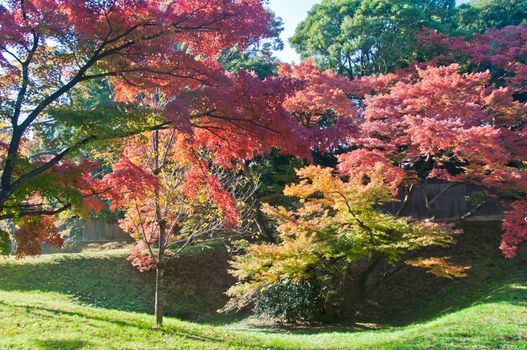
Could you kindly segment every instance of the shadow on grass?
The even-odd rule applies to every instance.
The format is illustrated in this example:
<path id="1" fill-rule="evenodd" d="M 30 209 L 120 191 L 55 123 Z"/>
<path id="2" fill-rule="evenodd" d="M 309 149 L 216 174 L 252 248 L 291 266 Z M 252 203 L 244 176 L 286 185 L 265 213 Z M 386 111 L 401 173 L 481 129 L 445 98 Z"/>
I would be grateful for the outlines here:
<path id="1" fill-rule="evenodd" d="M 482 303 L 496 303 L 505 302 L 509 304 L 523 307 L 527 307 L 527 283 L 522 284 L 521 282 L 515 283 L 511 281 L 512 283 L 506 286 L 501 287 L 494 290 L 487 295 L 488 296 L 479 302 Z"/>
<path id="2" fill-rule="evenodd" d="M 23 312 L 37 314 L 50 314 L 56 317 L 72 317 L 76 319 L 80 318 L 84 320 L 96 321 L 96 325 L 89 323 L 96 328 L 103 327 L 105 323 L 110 323 L 126 329 L 126 332 L 134 332 L 134 329 L 139 330 L 146 330 L 160 332 L 164 336 L 173 336 L 180 337 L 198 342 L 213 343 L 224 343 L 234 340 L 217 336 L 213 336 L 208 333 L 204 336 L 198 329 L 194 330 L 181 326 L 169 326 L 157 331 L 152 328 L 152 324 L 149 321 L 116 319 L 110 315 L 106 317 L 97 315 L 92 312 L 86 311 L 74 311 L 51 308 L 43 306 L 22 305 L 0 301 L 0 304 L 10 308 L 20 309 Z M 34 342 L 42 349 L 80 349 L 84 347 L 89 348 L 90 343 L 82 340 L 38 340 Z M 245 339 L 243 344 L 236 344 L 249 347 L 253 349 L 281 349 L 277 347 L 262 346 L 255 340 Z M 87 327 L 83 332 L 90 332 Z"/>
<path id="3" fill-rule="evenodd" d="M 58 350 L 56 349 L 65 350 L 74 350 L 86 348 L 86 349 L 90 347 L 90 343 L 85 341 L 75 340 L 36 340 L 35 343 L 37 349 L 50 350 Z"/>
<path id="4" fill-rule="evenodd" d="M 90 254 L 50 256 L 25 263 L 0 263 L 0 289 L 7 291 L 33 291 L 56 292 L 72 296 L 81 303 L 100 308 L 145 313 L 153 313 L 154 288 L 154 273 L 140 273 L 126 261 L 126 253 L 121 254 Z M 193 322 L 220 325 L 234 322 L 242 319 L 244 315 L 220 314 L 216 311 L 223 307 L 227 300 L 224 293 L 234 282 L 227 272 L 227 252 L 216 249 L 175 259 L 170 265 L 165 273 L 166 289 L 166 315 Z"/>
<path id="5" fill-rule="evenodd" d="M 486 294 L 477 300 L 473 300 L 471 303 L 464 306 L 456 305 L 446 312 L 442 314 L 452 313 L 467 308 L 471 306 L 488 304 L 503 303 L 519 306 L 527 307 L 527 283 L 522 283 L 512 280 L 498 288 L 491 290 Z M 292 333 L 298 335 L 314 335 L 324 333 L 346 334 L 367 331 L 379 330 L 388 327 L 375 324 L 366 324 L 349 322 L 338 325 L 327 325 L 285 326 L 278 328 L 270 326 L 269 327 L 261 326 L 254 328 L 254 331 L 261 332 L 267 332 L 272 333 L 283 332 Z M 414 323 L 419 323 L 429 321 L 436 317 L 432 318 Z M 406 326 L 412 323 L 406 323 Z"/>
<path id="6" fill-rule="evenodd" d="M 428 252 L 436 256 L 451 256 L 456 264 L 472 266 L 467 278 L 452 281 L 435 277 L 421 270 L 409 268 L 378 290 L 372 293 L 358 314 L 348 317 L 355 322 L 329 327 L 316 327 L 308 329 L 283 328 L 285 331 L 315 333 L 321 331 L 349 332 L 391 326 L 401 326 L 430 320 L 442 315 L 460 310 L 478 303 L 503 301 L 525 303 L 527 296 L 523 286 L 527 286 L 527 270 L 525 262 L 506 260 L 499 250 L 500 228 L 498 223 L 468 223 L 456 246 L 449 249 L 437 250 Z M 71 295 L 82 303 L 100 308 L 146 313 L 153 313 L 154 276 L 150 273 L 142 274 L 130 266 L 124 254 L 66 255 L 58 256 L 21 264 L 0 262 L 0 289 L 8 291 L 28 291 L 37 290 Z M 173 261 L 166 273 L 166 314 L 188 321 L 205 324 L 220 325 L 233 324 L 246 318 L 243 314 L 219 314 L 215 311 L 224 306 L 227 300 L 224 293 L 235 281 L 227 272 L 229 256 L 225 249 L 216 248 L 187 255 Z M 269 329 L 275 332 L 280 329 L 274 327 Z M 515 282 L 518 289 L 510 288 Z"/>
<path id="7" fill-rule="evenodd" d="M 506 294 L 512 291 L 510 285 L 527 286 L 527 273 L 526 262 L 522 258 L 513 260 L 506 259 L 499 249 L 501 234 L 501 225 L 497 222 L 467 222 L 461 227 L 466 231 L 457 238 L 457 244 L 451 248 L 437 249 L 430 249 L 426 255 L 442 257 L 449 256 L 454 264 L 471 267 L 466 278 L 450 280 L 433 276 L 420 269 L 408 268 L 401 272 L 389 282 L 370 294 L 354 321 L 360 323 L 367 323 L 382 324 L 386 326 L 402 326 L 429 321 L 445 314 L 461 310 L 478 303 L 502 301 L 510 301 Z M 523 295 L 521 290 L 513 295 Z"/>

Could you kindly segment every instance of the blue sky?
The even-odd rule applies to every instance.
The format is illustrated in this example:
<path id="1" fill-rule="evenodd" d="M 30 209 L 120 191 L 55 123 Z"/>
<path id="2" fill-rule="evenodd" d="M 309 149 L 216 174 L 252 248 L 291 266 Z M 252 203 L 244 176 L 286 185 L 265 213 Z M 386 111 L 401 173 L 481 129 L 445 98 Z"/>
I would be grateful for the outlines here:
<path id="1" fill-rule="evenodd" d="M 289 45 L 288 39 L 293 35 L 298 24 L 306 17 L 308 12 L 315 4 L 320 2 L 320 0 L 270 0 L 270 6 L 276 13 L 279 16 L 283 18 L 285 28 L 282 37 L 286 46 L 284 50 L 276 54 L 282 61 L 289 62 L 298 62 L 299 58 L 295 51 Z M 466 2 L 469 0 L 456 0 L 460 3 Z"/>
<path id="2" fill-rule="evenodd" d="M 270 0 L 270 7 L 274 10 L 276 14 L 284 20 L 284 31 L 282 34 L 282 38 L 286 46 L 282 52 L 278 52 L 277 55 L 282 61 L 289 62 L 294 61 L 298 62 L 299 58 L 295 51 L 290 46 L 288 40 L 294 33 L 297 26 L 302 20 L 306 18 L 308 12 L 315 4 L 321 2 L 318 0 Z"/>

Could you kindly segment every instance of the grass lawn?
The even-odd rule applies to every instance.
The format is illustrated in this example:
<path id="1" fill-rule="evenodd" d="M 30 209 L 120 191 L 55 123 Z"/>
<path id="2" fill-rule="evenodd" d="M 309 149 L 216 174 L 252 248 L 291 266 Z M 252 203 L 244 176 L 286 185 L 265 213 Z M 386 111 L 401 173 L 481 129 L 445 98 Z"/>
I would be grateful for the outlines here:
<path id="1" fill-rule="evenodd" d="M 391 285 L 373 294 L 364 310 L 372 310 L 357 316 L 358 324 L 329 328 L 291 330 L 252 328 L 242 315 L 220 315 L 215 312 L 226 301 L 223 293 L 232 281 L 225 272 L 227 253 L 218 248 L 194 251 L 174 262 L 168 290 L 169 313 L 175 317 L 168 317 L 164 331 L 152 330 L 153 317 L 148 314 L 151 310 L 152 276 L 139 274 L 125 262 L 126 250 L 45 255 L 39 258 L 20 261 L 9 259 L 0 262 L 0 349 L 299 349 L 527 349 L 527 266 L 524 260 L 508 261 L 497 252 L 496 227 L 474 224 L 451 252 L 457 262 L 473 265 L 469 278 L 459 281 L 443 281 L 420 271 L 410 271 L 402 275 Z"/>

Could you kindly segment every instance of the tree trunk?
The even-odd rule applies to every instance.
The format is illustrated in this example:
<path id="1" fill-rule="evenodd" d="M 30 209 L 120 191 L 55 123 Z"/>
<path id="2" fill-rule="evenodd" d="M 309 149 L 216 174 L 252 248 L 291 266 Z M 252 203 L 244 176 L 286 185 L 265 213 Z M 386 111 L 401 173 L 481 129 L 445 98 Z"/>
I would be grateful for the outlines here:
<path id="1" fill-rule="evenodd" d="M 164 312 L 163 308 L 164 304 L 163 281 L 164 266 L 163 265 L 164 260 L 166 227 L 165 219 L 162 214 L 159 202 L 159 194 L 156 189 L 155 194 L 156 222 L 159 229 L 158 246 L 158 250 L 156 262 L 156 274 L 155 297 L 154 314 L 155 312 L 155 326 L 158 330 L 163 327 L 163 320 Z M 152 136 L 153 138 L 153 143 L 155 159 L 155 168 L 153 173 L 158 176 L 161 171 L 159 161 L 159 131 L 156 130 Z"/>
<path id="2" fill-rule="evenodd" d="M 162 219 L 158 221 L 159 231 L 158 248 L 158 252 L 156 264 L 156 276 L 155 299 L 155 324 L 156 328 L 163 328 L 163 318 L 164 314 L 163 310 L 164 302 L 163 278 L 164 272 L 164 260 L 166 233 L 166 222 Z M 160 214 L 159 205 L 156 209 Z"/>
<path id="3" fill-rule="evenodd" d="M 158 263 L 156 266 L 156 274 L 155 297 L 155 327 L 159 329 L 163 327 L 163 318 L 164 314 L 163 305 L 164 298 L 163 291 L 163 277 L 164 271 L 162 265 Z"/>
<path id="4" fill-rule="evenodd" d="M 403 200 L 400 207 L 397 211 L 395 215 L 396 216 L 398 217 L 401 216 L 404 211 L 407 207 L 410 202 L 411 199 L 414 192 L 415 186 L 416 185 L 412 184 L 408 187 L 407 188 L 405 197 Z"/>
<path id="5" fill-rule="evenodd" d="M 165 237 L 165 230 L 166 230 L 164 221 L 160 221 L 159 226 L 160 232 L 158 244 L 158 254 L 156 264 L 156 274 L 155 297 L 155 324 L 156 328 L 163 328 L 163 320 L 164 312 L 163 308 L 164 304 L 163 282 L 164 270 L 164 257 L 165 243 L 164 245 Z"/>
<path id="6" fill-rule="evenodd" d="M 255 220 L 258 230 L 260 236 L 267 241 L 271 242 L 275 242 L 276 241 L 272 234 L 269 232 L 265 218 L 261 210 L 261 204 L 258 199 L 255 199 Z"/>
<path id="7" fill-rule="evenodd" d="M 368 283 L 372 274 L 383 260 L 383 257 L 374 257 L 366 269 L 361 272 L 358 276 L 354 284 L 349 297 L 345 299 L 345 305 L 344 309 L 348 310 L 352 310 L 356 308 L 358 304 L 364 300 L 367 295 L 368 291 Z"/>
<path id="8" fill-rule="evenodd" d="M 369 265 L 354 278 L 351 274 L 352 270 L 351 265 L 344 268 L 342 279 L 337 289 L 332 293 L 328 293 L 325 302 L 325 311 L 330 321 L 342 321 L 344 318 L 345 312 L 353 312 L 359 303 L 364 300 L 367 295 L 368 289 L 368 283 L 372 274 L 383 260 L 383 256 L 376 256 L 369 263 Z"/>

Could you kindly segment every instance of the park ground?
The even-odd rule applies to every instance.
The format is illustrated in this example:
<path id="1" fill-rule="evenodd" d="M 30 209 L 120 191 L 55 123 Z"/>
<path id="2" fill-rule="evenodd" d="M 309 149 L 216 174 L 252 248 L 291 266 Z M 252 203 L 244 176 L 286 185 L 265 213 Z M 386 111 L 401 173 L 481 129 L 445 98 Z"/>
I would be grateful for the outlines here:
<path id="1" fill-rule="evenodd" d="M 452 256 L 454 262 L 472 267 L 467 278 L 455 281 L 439 279 L 422 271 L 408 269 L 392 280 L 390 284 L 372 293 L 352 322 L 339 325 L 289 328 L 273 326 L 244 314 L 220 314 L 216 311 L 226 302 L 224 291 L 234 282 L 226 271 L 229 254 L 222 245 L 201 246 L 174 260 L 168 273 L 168 316 L 164 330 L 153 330 L 152 303 L 153 275 L 136 272 L 126 261 L 127 249 L 104 250 L 78 246 L 67 251 L 24 260 L 0 259 L 0 349 L 511 349 L 527 349 L 527 259 L 506 260 L 499 251 L 499 225 L 495 223 L 468 223 L 454 248 L 434 253 Z"/>

